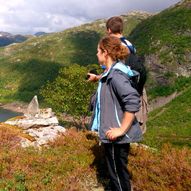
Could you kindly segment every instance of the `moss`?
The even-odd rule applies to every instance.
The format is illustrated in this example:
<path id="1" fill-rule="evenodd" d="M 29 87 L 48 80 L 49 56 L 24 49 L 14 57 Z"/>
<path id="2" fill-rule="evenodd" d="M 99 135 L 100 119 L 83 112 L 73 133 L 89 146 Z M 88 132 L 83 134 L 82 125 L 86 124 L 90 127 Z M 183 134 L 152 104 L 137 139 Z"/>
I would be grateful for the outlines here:
<path id="1" fill-rule="evenodd" d="M 17 117 L 10 118 L 9 121 L 13 121 L 21 119 L 25 119 L 27 117 L 23 116 L 15 116 Z"/>
<path id="2" fill-rule="evenodd" d="M 27 139 L 31 141 L 35 141 L 35 138 L 34 138 L 26 133 L 23 132 L 23 129 L 17 126 L 15 126 L 3 123 L 0 123 L 0 128 L 2 132 L 4 129 L 7 133 L 7 134 L 11 133 L 9 134 L 13 134 L 18 137 L 22 137 Z"/>

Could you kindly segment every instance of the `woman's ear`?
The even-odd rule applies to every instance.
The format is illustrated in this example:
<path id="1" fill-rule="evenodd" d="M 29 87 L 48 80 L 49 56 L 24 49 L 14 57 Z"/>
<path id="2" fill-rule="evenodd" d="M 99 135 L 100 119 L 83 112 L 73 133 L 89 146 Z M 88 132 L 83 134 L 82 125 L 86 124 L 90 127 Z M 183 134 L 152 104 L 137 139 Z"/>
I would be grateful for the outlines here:
<path id="1" fill-rule="evenodd" d="M 108 51 L 106 50 L 105 49 L 103 53 L 105 57 L 106 59 L 108 56 Z"/>
<path id="2" fill-rule="evenodd" d="M 104 54 L 105 59 L 108 60 L 109 56 L 108 51 L 105 51 Z"/>

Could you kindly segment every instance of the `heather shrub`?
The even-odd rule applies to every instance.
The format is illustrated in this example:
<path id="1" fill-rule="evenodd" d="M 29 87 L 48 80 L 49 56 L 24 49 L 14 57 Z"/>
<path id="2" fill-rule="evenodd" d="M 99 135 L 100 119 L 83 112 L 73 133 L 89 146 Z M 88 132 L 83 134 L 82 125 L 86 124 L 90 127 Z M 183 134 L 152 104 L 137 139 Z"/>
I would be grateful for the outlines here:
<path id="1" fill-rule="evenodd" d="M 160 151 L 153 152 L 151 151 L 138 148 L 133 150 L 130 157 L 129 164 L 129 168 L 133 175 L 133 185 L 135 191 L 186 191 L 191 190 L 191 150 L 187 148 L 177 149 L 179 148 L 174 148 L 170 145 L 166 143 Z"/>
<path id="2" fill-rule="evenodd" d="M 19 132 L 18 129 L 12 127 L 8 125 L 2 124 L 0 122 L 0 150 L 1 150 L 6 147 L 10 149 L 15 147 L 16 145 L 17 147 L 20 140 L 19 136 Z"/>
<path id="3" fill-rule="evenodd" d="M 47 148 L 43 148 L 39 150 L 32 148 L 22 149 L 24 148 L 17 147 L 14 149 L 9 149 L 13 146 L 6 143 L 11 141 L 4 136 L 4 144 L 8 146 L 1 150 L 0 157 L 0 190 L 28 190 L 32 191 L 41 190 L 51 191 L 70 190 L 87 191 L 91 189 L 89 186 L 95 182 L 96 178 L 96 174 L 94 169 L 90 167 L 94 158 L 91 148 L 95 143 L 96 139 L 87 140 L 86 133 L 80 132 L 75 131 L 77 130 L 69 130 L 66 134 L 60 137 Z M 16 135 L 9 134 L 9 137 L 16 136 Z M 0 133 L 4 129 L 0 128 Z M 88 178 L 88 182 L 85 180 Z"/>
<path id="4" fill-rule="evenodd" d="M 49 147 L 44 147 L 39 150 L 32 148 L 23 149 L 18 146 L 13 148 L 13 140 L 19 135 L 8 130 L 7 129 L 6 136 L 1 132 L 6 130 L 0 126 L 0 141 L 4 144 L 0 144 L 0 191 L 35 191 L 39 190 L 46 191 L 93 191 L 97 189 L 97 186 L 105 186 L 108 180 L 105 168 L 102 146 L 101 148 L 98 144 L 98 140 L 97 136 L 89 132 L 78 131 L 74 129 L 67 130 L 67 132 L 59 137 L 53 142 L 49 143 Z M 187 191 L 191 190 L 191 151 L 187 148 L 174 148 L 170 145 L 164 145 L 162 149 L 157 151 L 147 150 L 140 147 L 132 148 L 129 159 L 129 169 L 132 175 L 132 180 L 134 191 Z"/>

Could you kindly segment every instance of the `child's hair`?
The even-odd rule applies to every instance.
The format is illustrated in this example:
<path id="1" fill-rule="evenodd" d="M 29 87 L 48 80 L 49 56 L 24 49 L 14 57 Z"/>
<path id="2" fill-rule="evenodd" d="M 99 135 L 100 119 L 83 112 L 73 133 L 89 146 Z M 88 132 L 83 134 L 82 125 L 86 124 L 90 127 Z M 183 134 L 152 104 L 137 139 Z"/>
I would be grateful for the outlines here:
<path id="1" fill-rule="evenodd" d="M 116 34 L 117 33 L 122 33 L 123 29 L 123 21 L 120 17 L 116 16 L 109 18 L 106 23 L 106 26 L 107 30 L 110 29 L 112 33 Z"/>
<path id="2" fill-rule="evenodd" d="M 103 38 L 102 38 L 99 43 L 99 47 L 103 53 L 104 52 L 107 51 L 108 55 L 110 56 L 113 61 L 122 60 L 126 59 L 127 57 L 130 53 L 126 46 L 124 46 L 121 42 L 119 38 L 112 36 L 107 36 Z"/>

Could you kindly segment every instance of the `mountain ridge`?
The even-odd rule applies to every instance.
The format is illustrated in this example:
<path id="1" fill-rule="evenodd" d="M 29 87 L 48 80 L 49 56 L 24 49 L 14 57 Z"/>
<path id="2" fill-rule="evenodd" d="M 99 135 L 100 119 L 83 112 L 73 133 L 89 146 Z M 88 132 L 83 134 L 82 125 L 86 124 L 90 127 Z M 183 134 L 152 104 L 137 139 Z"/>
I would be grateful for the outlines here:
<path id="1" fill-rule="evenodd" d="M 23 42 L 28 39 L 28 37 L 23 35 L 18 34 L 14 35 L 10 33 L 6 32 L 0 31 L 0 47 L 10 45 L 8 44 L 19 43 Z"/>
<path id="2" fill-rule="evenodd" d="M 172 86 L 178 76 L 182 76 L 184 73 L 190 76 L 189 69 L 190 59 L 189 53 L 190 47 L 188 43 L 181 39 L 181 34 L 177 35 L 177 33 L 182 31 L 181 27 L 183 26 L 188 29 L 188 39 L 190 39 L 190 20 L 186 18 L 190 15 L 190 9 L 187 8 L 190 1 L 182 1 L 182 2 L 159 13 L 153 15 L 142 12 L 135 12 L 120 16 L 124 19 L 124 33 L 135 45 L 138 50 L 138 53 L 145 55 L 145 63 L 149 72 L 149 76 L 147 84 L 147 88 L 157 88 L 162 85 L 168 88 Z M 37 38 L 33 37 L 22 43 L 13 45 L 0 49 L 1 69 L 0 67 L 1 73 L 5 73 L 5 74 L 1 76 L 1 88 L 7 87 L 10 87 L 16 92 L 19 88 L 19 81 L 23 80 L 24 73 L 27 73 L 30 68 L 27 68 L 27 65 L 40 73 L 37 67 L 41 68 L 40 63 L 49 63 L 49 67 L 54 71 L 56 75 L 60 67 L 73 64 L 86 65 L 97 63 L 96 52 L 98 40 L 105 35 L 105 23 L 106 19 L 100 19 L 93 22 L 59 32 L 45 35 Z M 43 73 L 38 75 L 42 76 L 38 79 L 32 81 L 38 84 L 28 85 L 29 87 L 34 86 L 35 89 L 30 89 L 30 92 L 37 93 L 41 86 L 47 82 L 50 78 L 46 75 L 42 77 Z M 188 62 L 178 64 L 177 59 L 177 55 L 184 58 Z M 162 35 L 160 34 L 161 26 L 163 27 L 163 23 L 167 25 L 167 30 Z M 182 24 L 175 19 L 185 18 L 185 23 Z M 12 73 L 9 77 L 5 75 L 7 71 L 12 71 Z M 179 24 L 181 30 L 175 25 L 175 23 Z M 174 34 L 179 37 L 176 41 Z M 171 29 L 173 29 L 173 36 L 170 34 L 172 33 Z M 8 88 L 7 91 L 11 93 L 10 89 Z M 172 51 L 175 46 L 176 51 Z M 177 54 L 178 50 L 182 54 Z M 173 93 L 174 89 L 170 88 L 173 90 L 169 94 Z M 25 87 L 28 92 L 29 88 Z M 29 97 L 29 101 L 33 96 Z M 179 48 L 182 42 L 181 49 Z M 6 80 L 8 77 L 11 80 Z M 14 80 L 15 77 L 18 80 Z M 6 93 L 2 93 L 4 96 Z"/>

